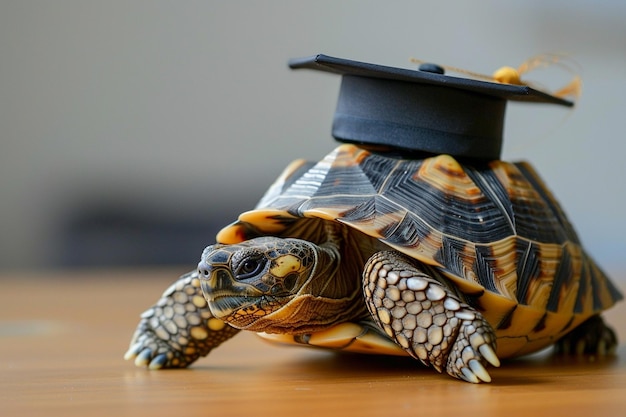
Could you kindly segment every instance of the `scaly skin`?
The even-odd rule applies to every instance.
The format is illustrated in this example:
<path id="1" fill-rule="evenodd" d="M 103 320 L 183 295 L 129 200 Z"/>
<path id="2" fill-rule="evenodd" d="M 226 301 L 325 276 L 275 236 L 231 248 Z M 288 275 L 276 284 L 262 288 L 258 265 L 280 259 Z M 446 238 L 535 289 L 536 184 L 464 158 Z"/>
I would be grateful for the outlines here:
<path id="1" fill-rule="evenodd" d="M 472 383 L 489 382 L 491 378 L 485 368 L 488 363 L 498 367 L 500 363 L 495 353 L 496 337 L 492 328 L 475 309 L 466 304 L 444 285 L 432 277 L 418 270 L 409 259 L 398 253 L 390 251 L 376 253 L 368 260 L 363 277 L 365 297 L 368 308 L 375 320 L 388 336 L 394 340 L 412 356 L 441 372 L 445 369 L 449 375 Z"/>
<path id="2" fill-rule="evenodd" d="M 590 354 L 601 356 L 613 355 L 618 345 L 617 337 L 613 329 L 606 325 L 606 324 L 600 315 L 596 315 L 591 317 L 562 338 L 555 344 L 555 352 L 562 355 L 573 354 L 579 355 Z"/>
<path id="3" fill-rule="evenodd" d="M 152 369 L 169 368 L 181 368 L 187 366 L 199 358 L 205 356 L 214 348 L 235 335 L 239 330 L 233 328 L 222 321 L 213 317 L 203 296 L 196 270 L 182 276 L 166 290 L 156 304 L 142 314 L 140 320 L 125 357 L 128 360 L 134 359 L 136 365 Z"/>

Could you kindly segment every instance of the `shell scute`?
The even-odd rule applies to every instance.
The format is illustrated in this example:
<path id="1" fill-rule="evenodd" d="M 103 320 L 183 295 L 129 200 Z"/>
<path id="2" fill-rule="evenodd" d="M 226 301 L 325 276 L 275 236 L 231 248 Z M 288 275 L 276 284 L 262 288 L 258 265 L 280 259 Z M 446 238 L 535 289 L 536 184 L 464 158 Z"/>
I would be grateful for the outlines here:
<path id="1" fill-rule="evenodd" d="M 220 232 L 218 242 L 232 243 L 265 234 L 298 237 L 315 241 L 325 239 L 317 222 L 337 221 L 356 233 L 362 233 L 355 240 L 373 238 L 433 268 L 445 276 L 463 293 L 474 300 L 497 323 L 505 323 L 510 334 L 536 329 L 537 324 L 521 323 L 525 318 L 549 313 L 546 323 L 571 321 L 609 307 L 622 296 L 590 257 L 583 252 L 576 233 L 556 200 L 529 164 L 498 161 L 465 165 L 446 155 L 423 159 L 405 159 L 373 153 L 352 145 L 341 145 L 318 163 L 297 162 L 291 165 L 267 192 L 255 210 L 241 215 L 239 221 Z M 520 306 L 514 312 L 511 306 Z"/>
<path id="2" fill-rule="evenodd" d="M 423 181 L 447 195 L 454 196 L 459 199 L 464 200 L 472 200 L 475 198 L 481 198 L 482 194 L 481 190 L 477 187 L 459 163 L 455 159 L 448 155 L 440 155 L 435 157 L 424 160 L 419 169 L 411 178 L 413 181 Z"/>

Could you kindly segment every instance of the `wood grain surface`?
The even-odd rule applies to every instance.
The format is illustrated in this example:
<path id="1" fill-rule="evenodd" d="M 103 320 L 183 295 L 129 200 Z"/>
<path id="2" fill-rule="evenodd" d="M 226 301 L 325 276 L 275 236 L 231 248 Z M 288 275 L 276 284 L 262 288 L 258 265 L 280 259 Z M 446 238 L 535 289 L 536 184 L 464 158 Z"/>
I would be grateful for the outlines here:
<path id="1" fill-rule="evenodd" d="M 269 345 L 250 333 L 242 333 L 186 370 L 150 371 L 138 368 L 122 359 L 140 313 L 157 299 L 161 293 L 183 270 L 160 269 L 156 270 L 92 270 L 65 272 L 3 273 L 0 279 L 0 416 L 255 416 L 314 416 L 335 415 L 373 416 L 403 415 L 502 416 L 626 416 L 626 343 L 621 345 L 616 356 L 611 358 L 557 358 L 548 352 L 504 363 L 500 369 L 489 369 L 494 381 L 490 384 L 474 385 L 457 381 L 421 366 L 411 359 L 356 355 L 340 355 L 324 351 Z M 621 303 L 607 314 L 608 321 L 616 328 L 622 341 L 626 342 L 626 303 Z"/>

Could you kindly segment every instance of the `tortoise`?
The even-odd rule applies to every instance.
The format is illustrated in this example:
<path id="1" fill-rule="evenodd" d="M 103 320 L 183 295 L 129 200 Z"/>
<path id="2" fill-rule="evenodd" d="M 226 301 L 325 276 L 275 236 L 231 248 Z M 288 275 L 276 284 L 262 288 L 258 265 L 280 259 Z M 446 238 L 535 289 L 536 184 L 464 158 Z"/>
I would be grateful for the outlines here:
<path id="1" fill-rule="evenodd" d="M 342 144 L 317 163 L 298 160 L 288 166 L 252 211 L 246 212 L 217 235 L 217 243 L 204 249 L 198 269 L 180 277 L 142 317 L 125 357 L 151 369 L 185 367 L 244 329 L 255 332 L 267 339 L 281 343 L 365 353 L 408 355 L 439 371 L 469 382 L 489 382 L 488 365 L 499 366 L 502 359 L 525 355 L 555 343 L 559 352 L 610 354 L 618 344 L 615 334 L 599 315 L 621 298 L 621 294 L 583 248 L 561 206 L 529 163 L 519 162 L 463 160 L 444 154 L 411 158 L 352 144 Z"/>

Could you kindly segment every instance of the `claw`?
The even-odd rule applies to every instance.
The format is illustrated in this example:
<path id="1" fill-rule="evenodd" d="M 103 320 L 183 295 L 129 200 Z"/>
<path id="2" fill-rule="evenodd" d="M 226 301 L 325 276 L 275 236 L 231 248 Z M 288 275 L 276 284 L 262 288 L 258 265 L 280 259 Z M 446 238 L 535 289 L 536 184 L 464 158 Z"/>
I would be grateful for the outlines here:
<path id="1" fill-rule="evenodd" d="M 155 358 L 151 360 L 148 366 L 149 369 L 153 370 L 157 370 L 163 368 L 163 367 L 167 361 L 167 355 L 165 354 L 160 354 L 155 357 Z"/>
<path id="2" fill-rule="evenodd" d="M 491 382 L 491 378 L 489 374 L 484 367 L 479 361 L 474 359 L 469 361 L 469 366 L 471 370 L 477 378 L 484 382 Z"/>
<path id="3" fill-rule="evenodd" d="M 147 348 L 143 350 L 136 356 L 134 364 L 139 367 L 144 367 L 148 365 L 152 355 L 152 350 L 148 348 Z"/>
<path id="4" fill-rule="evenodd" d="M 462 368 L 461 371 L 464 380 L 471 383 L 479 383 L 480 381 L 477 377 L 470 369 L 466 368 Z"/>
<path id="5" fill-rule="evenodd" d="M 481 354 L 485 360 L 495 367 L 499 367 L 500 366 L 500 362 L 495 352 L 491 346 L 487 344 L 482 344 L 478 349 Z"/>
<path id="6" fill-rule="evenodd" d="M 136 343 L 129 348 L 125 354 L 124 357 L 125 360 L 135 359 L 137 355 L 142 346 L 141 343 Z"/>

